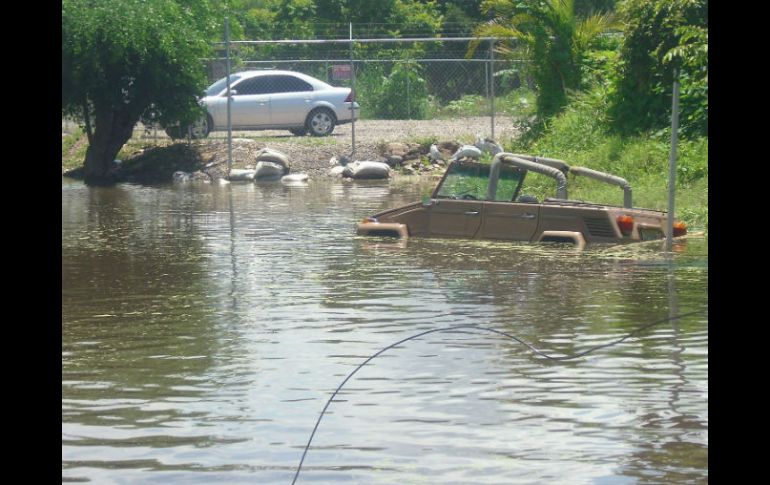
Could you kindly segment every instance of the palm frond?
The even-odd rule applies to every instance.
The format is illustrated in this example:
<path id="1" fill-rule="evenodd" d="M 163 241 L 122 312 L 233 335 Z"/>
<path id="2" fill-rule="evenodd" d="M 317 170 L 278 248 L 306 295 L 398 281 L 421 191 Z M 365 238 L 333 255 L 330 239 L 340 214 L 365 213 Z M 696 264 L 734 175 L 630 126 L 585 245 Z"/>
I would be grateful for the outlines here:
<path id="1" fill-rule="evenodd" d="M 582 48 L 587 48 L 591 41 L 602 33 L 612 29 L 618 29 L 622 26 L 613 13 L 599 13 L 591 16 L 583 20 L 576 25 L 575 34 L 575 43 Z"/>

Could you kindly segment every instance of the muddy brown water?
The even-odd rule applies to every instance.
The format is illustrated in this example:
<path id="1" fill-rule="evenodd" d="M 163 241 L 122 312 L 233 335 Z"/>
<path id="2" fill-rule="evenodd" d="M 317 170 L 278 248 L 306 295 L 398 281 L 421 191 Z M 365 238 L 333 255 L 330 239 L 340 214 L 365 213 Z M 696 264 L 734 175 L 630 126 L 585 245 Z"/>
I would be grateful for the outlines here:
<path id="1" fill-rule="evenodd" d="M 473 323 L 511 333 L 554 355 L 572 354 L 619 338 L 644 323 L 692 311 L 697 314 L 657 326 L 619 344 L 567 362 L 548 362 L 514 341 L 484 332 L 433 333 L 391 349 L 360 370 L 332 403 L 315 436 L 297 483 L 528 483 L 707 483 L 708 475 L 708 240 L 691 237 L 668 256 L 658 242 L 622 248 L 600 247 L 577 253 L 568 249 L 504 243 L 413 239 L 404 244 L 354 237 L 355 222 L 379 209 L 416 200 L 431 187 L 390 182 L 348 183 L 326 180 L 296 187 L 268 184 L 87 188 L 79 182 L 62 180 L 62 480 L 107 484 L 154 483 L 291 483 L 305 444 L 327 399 L 344 378 L 369 356 L 391 343 L 428 329 Z"/>

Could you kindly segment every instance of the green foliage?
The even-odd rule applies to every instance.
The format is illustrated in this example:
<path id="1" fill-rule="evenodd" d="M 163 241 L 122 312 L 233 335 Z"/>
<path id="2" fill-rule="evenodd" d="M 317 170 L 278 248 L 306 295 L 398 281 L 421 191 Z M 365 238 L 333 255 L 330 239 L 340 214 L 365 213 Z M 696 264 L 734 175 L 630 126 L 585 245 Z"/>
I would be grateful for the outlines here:
<path id="1" fill-rule="evenodd" d="M 566 106 L 568 92 L 580 89 L 583 85 L 582 73 L 586 52 L 598 35 L 614 25 L 613 16 L 603 13 L 594 14 L 581 20 L 576 17 L 573 0 L 543 0 L 532 2 L 522 2 L 507 0 L 485 0 L 482 5 L 484 11 L 495 16 L 494 20 L 476 30 L 477 35 L 505 37 L 523 43 L 534 65 L 534 76 L 538 91 L 537 106 L 538 116 L 543 119 L 553 116 Z M 521 45 L 509 41 L 498 49 L 504 55 L 521 54 Z"/>
<path id="2" fill-rule="evenodd" d="M 421 67 L 414 62 L 399 62 L 393 68 L 389 76 L 381 78 L 381 86 L 368 93 L 367 97 L 373 102 L 374 116 L 385 119 L 424 119 L 428 111 L 429 101 L 426 81 L 421 75 Z M 366 83 L 370 88 L 374 87 L 372 82 Z"/>
<path id="3" fill-rule="evenodd" d="M 431 108 L 428 113 L 430 117 L 441 118 L 464 116 L 489 116 L 491 107 L 489 98 L 481 95 L 469 94 L 458 99 L 443 103 L 435 99 L 430 99 Z M 521 88 L 511 91 L 504 95 L 495 97 L 495 112 L 515 117 L 529 117 L 535 114 L 536 97 L 534 93 L 526 88 Z"/>
<path id="4" fill-rule="evenodd" d="M 446 116 L 476 116 L 488 114 L 490 110 L 490 103 L 488 98 L 480 95 L 465 95 L 459 99 L 451 101 L 441 110 L 441 113 Z"/>
<path id="5" fill-rule="evenodd" d="M 200 59 L 208 54 L 215 25 L 208 16 L 209 4 L 204 0 L 63 0 L 62 5 L 62 115 L 89 122 L 93 127 L 93 135 L 85 158 L 85 177 L 87 183 L 106 183 L 112 161 L 124 143 L 130 138 L 133 127 L 138 121 L 157 121 L 165 125 L 190 122 L 202 113 L 196 97 L 201 94 L 207 81 Z"/>
<path id="6" fill-rule="evenodd" d="M 701 136 L 707 133 L 708 107 L 708 0 L 630 0 L 623 5 L 622 13 L 626 21 L 626 35 L 620 55 L 619 69 L 611 114 L 615 120 L 615 127 L 622 133 L 631 134 L 666 126 L 670 121 L 672 87 L 675 69 L 680 69 L 681 95 L 680 99 L 682 131 L 686 136 Z"/>
<path id="7" fill-rule="evenodd" d="M 209 51 L 206 33 L 201 30 L 201 20 L 193 15 L 204 2 L 177 2 L 169 0 L 142 1 L 138 0 L 63 0 L 62 5 L 62 112 L 82 120 L 84 104 L 96 111 L 118 109 L 126 111 L 137 120 L 142 116 L 149 117 L 151 105 L 162 123 L 170 123 L 182 120 L 192 120 L 198 110 L 196 95 L 200 94 L 205 85 L 205 76 L 199 59 Z"/>

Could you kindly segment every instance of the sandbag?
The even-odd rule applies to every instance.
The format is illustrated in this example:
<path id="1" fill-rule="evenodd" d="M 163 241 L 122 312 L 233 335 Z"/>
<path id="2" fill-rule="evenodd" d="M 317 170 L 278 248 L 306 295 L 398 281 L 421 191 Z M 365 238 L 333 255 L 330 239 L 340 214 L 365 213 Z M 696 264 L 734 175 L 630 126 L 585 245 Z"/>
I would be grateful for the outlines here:
<path id="1" fill-rule="evenodd" d="M 286 172 L 285 167 L 278 163 L 271 162 L 267 161 L 261 161 L 256 164 L 255 172 L 256 170 L 255 179 L 280 179 Z"/>
<path id="2" fill-rule="evenodd" d="M 175 173 L 174 171 L 172 178 L 173 178 L 173 182 L 178 183 L 187 183 L 191 181 L 192 180 L 192 176 L 190 173 L 182 171 L 176 171 Z"/>
<path id="3" fill-rule="evenodd" d="M 333 176 L 334 177 L 339 177 L 343 176 L 344 171 L 345 173 L 346 167 L 344 166 L 339 165 L 332 167 L 329 171 L 329 175 Z"/>
<path id="4" fill-rule="evenodd" d="M 231 169 L 229 175 L 228 179 L 231 181 L 253 181 L 256 174 L 256 170 L 250 169 Z"/>
<path id="5" fill-rule="evenodd" d="M 269 162 L 280 165 L 284 168 L 283 174 L 289 173 L 289 160 L 287 156 L 281 152 L 268 148 L 264 148 L 256 152 L 256 162 Z"/>
<path id="6" fill-rule="evenodd" d="M 281 178 L 281 183 L 306 183 L 308 180 L 308 175 L 304 173 L 296 173 L 292 174 L 286 175 Z"/>
<path id="7" fill-rule="evenodd" d="M 482 152 L 478 147 L 471 145 L 462 145 L 457 151 L 451 158 L 450 161 L 458 160 L 463 157 L 477 159 L 481 156 Z"/>
<path id="8" fill-rule="evenodd" d="M 388 178 L 390 174 L 390 168 L 386 163 L 373 161 L 358 161 L 346 165 L 343 172 L 343 176 L 355 179 L 381 179 Z"/>
<path id="9" fill-rule="evenodd" d="M 503 148 L 492 140 L 487 138 L 483 138 L 480 136 L 478 136 L 474 145 L 475 146 L 484 152 L 491 153 L 492 155 L 496 155 L 504 151 Z"/>

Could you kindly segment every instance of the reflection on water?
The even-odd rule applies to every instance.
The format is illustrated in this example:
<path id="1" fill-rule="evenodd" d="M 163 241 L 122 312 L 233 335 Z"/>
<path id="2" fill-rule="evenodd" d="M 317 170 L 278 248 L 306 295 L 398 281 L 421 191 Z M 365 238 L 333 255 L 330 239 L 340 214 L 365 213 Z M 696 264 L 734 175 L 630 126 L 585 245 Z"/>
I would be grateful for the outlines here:
<path id="1" fill-rule="evenodd" d="M 406 243 L 354 237 L 355 222 L 381 209 L 418 200 L 426 188 L 392 182 L 349 183 L 312 181 L 304 187 L 275 184 L 90 188 L 66 180 L 62 186 L 62 481 L 87 480 L 97 483 L 290 483 L 312 428 L 327 399 L 348 373 L 381 348 L 424 330 L 463 324 L 477 324 L 512 333 L 551 354 L 572 354 L 616 339 L 644 323 L 697 310 L 698 314 L 655 327 L 634 338 L 573 361 L 552 362 L 535 355 L 516 342 L 480 332 L 434 333 L 391 349 L 360 370 L 335 399 L 319 427 L 297 483 L 705 483 L 708 479 L 708 240 L 692 238 L 671 256 L 657 242 L 625 247 L 596 247 L 580 253 L 559 248 L 494 242 L 411 239 Z"/>

